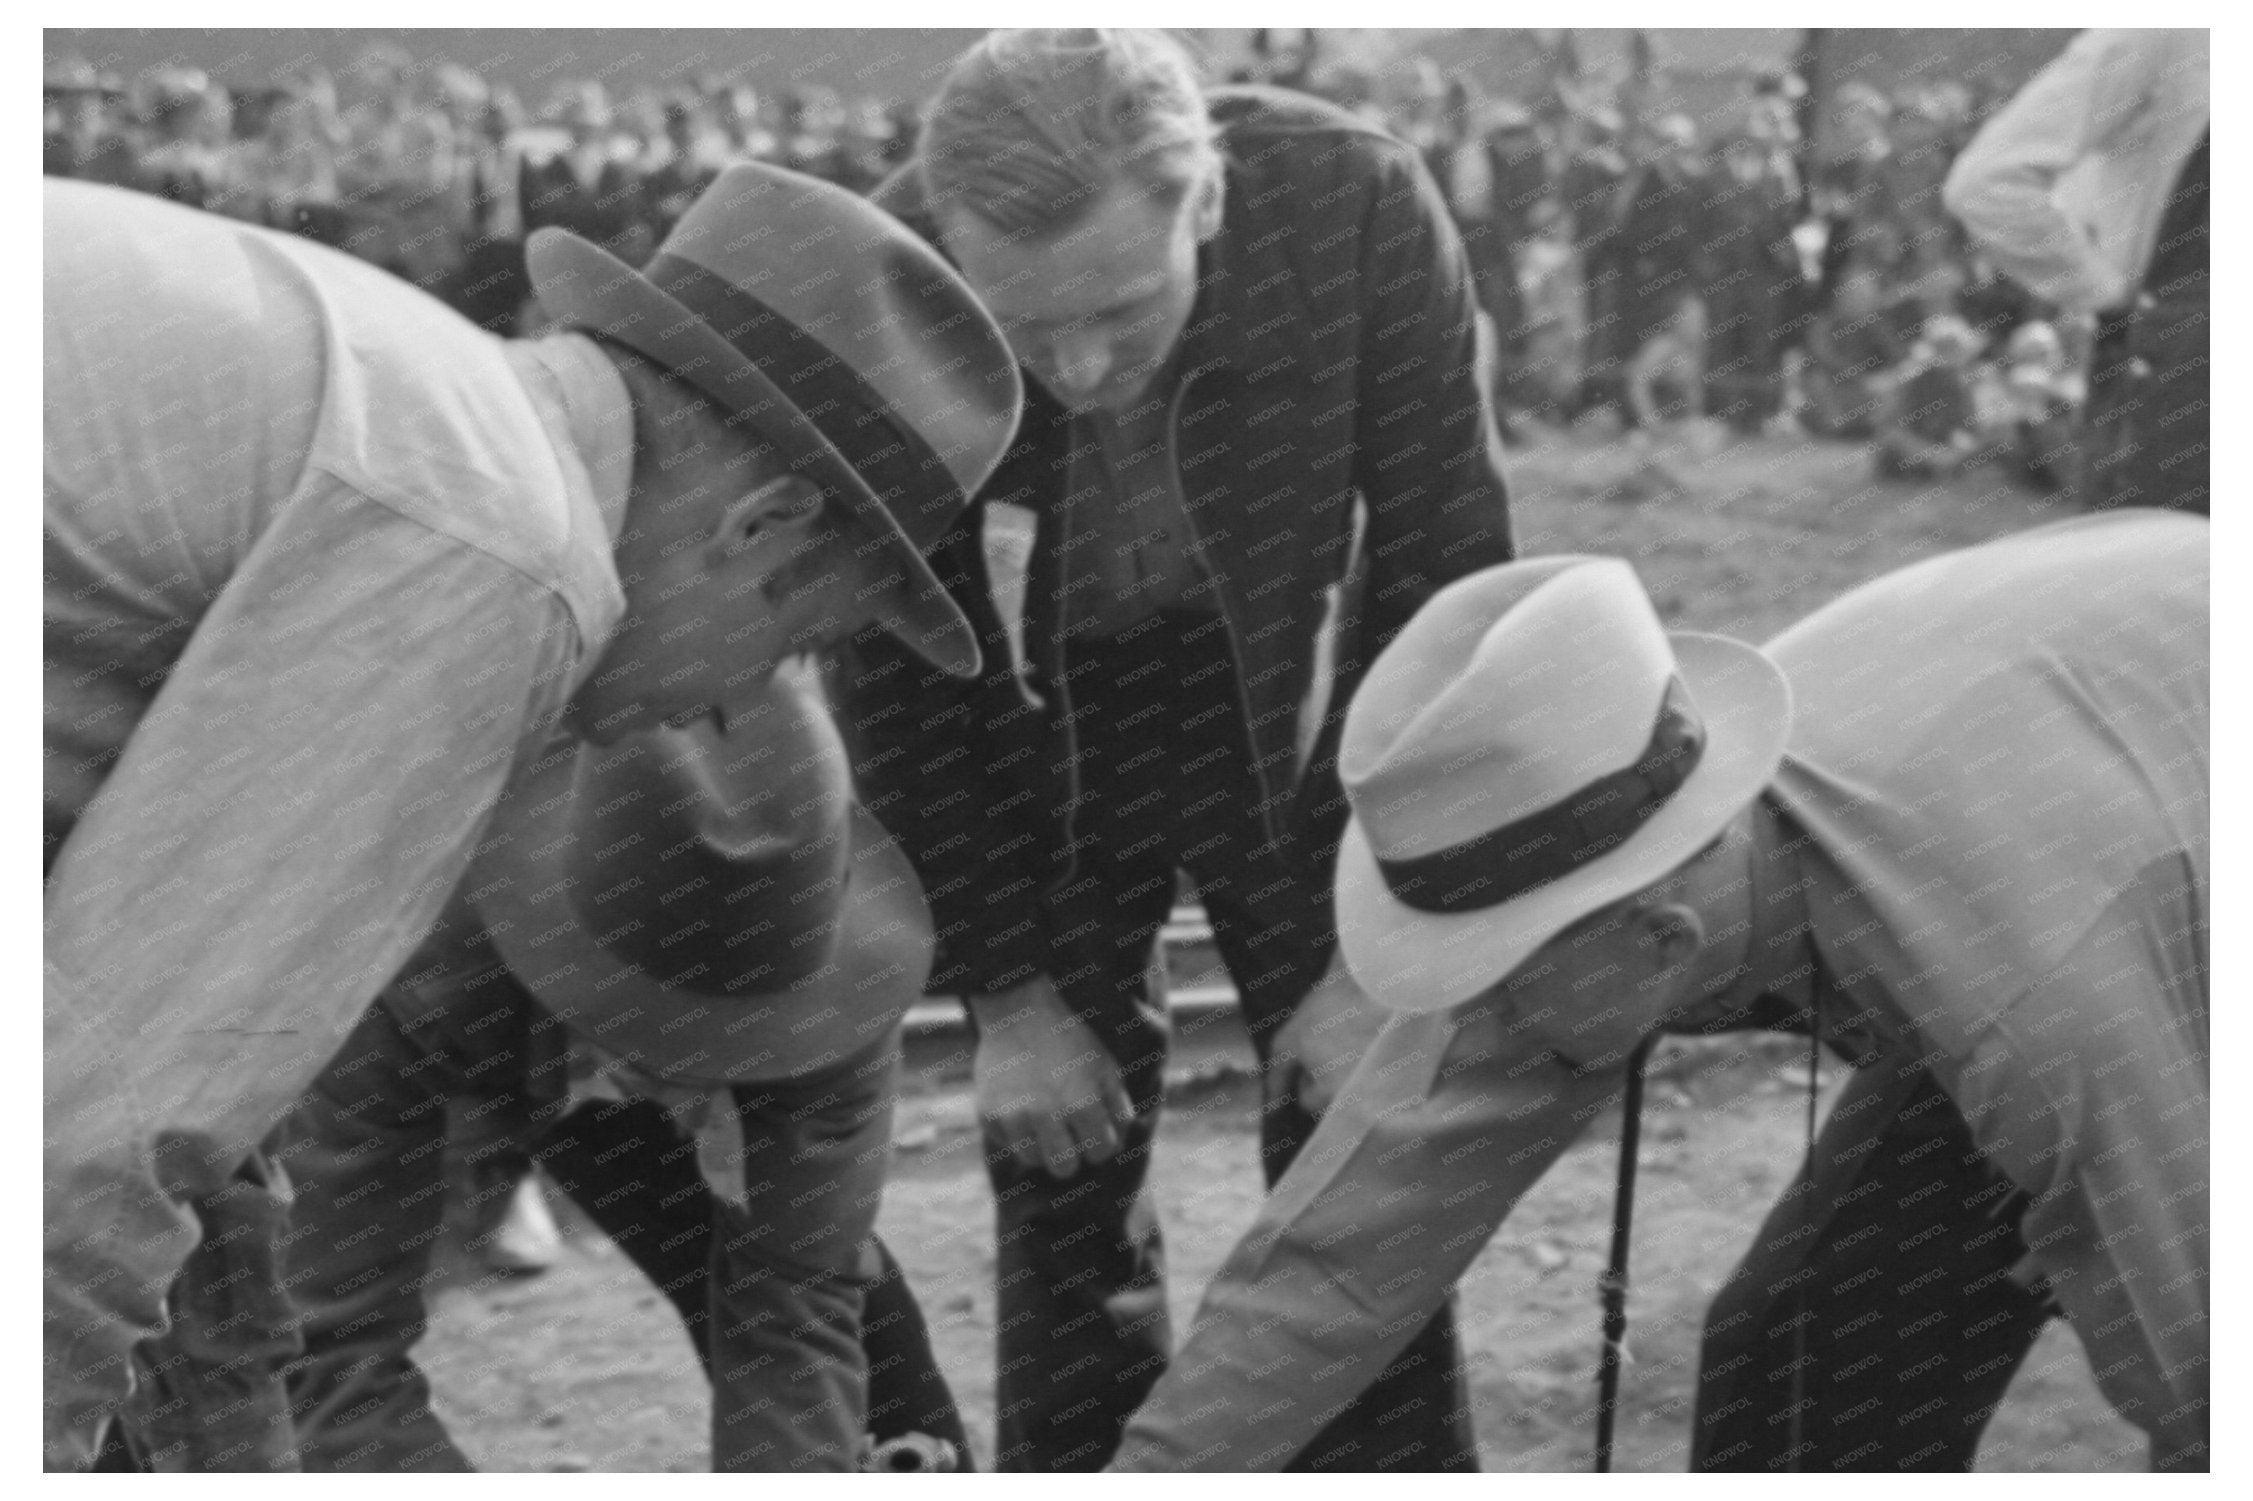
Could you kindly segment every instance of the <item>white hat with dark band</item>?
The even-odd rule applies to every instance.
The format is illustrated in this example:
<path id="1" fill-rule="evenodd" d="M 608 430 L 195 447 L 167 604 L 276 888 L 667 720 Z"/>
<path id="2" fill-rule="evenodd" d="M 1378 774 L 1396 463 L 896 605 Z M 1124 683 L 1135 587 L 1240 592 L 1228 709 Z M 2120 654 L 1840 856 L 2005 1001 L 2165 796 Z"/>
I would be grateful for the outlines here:
<path id="1" fill-rule="evenodd" d="M 1381 1004 L 1400 1011 L 1444 1010 L 1491 988 L 1577 919 L 1657 882 L 1703 848 L 1764 788 L 1780 763 L 1792 721 L 1791 691 L 1779 668 L 1757 648 L 1725 637 L 1664 631 L 1632 567 L 1612 558 L 1555 556 L 1495 566 L 1438 592 L 1373 663 L 1346 716 L 1338 766 L 1354 814 L 1340 850 L 1336 894 L 1340 947 L 1357 980 Z"/>

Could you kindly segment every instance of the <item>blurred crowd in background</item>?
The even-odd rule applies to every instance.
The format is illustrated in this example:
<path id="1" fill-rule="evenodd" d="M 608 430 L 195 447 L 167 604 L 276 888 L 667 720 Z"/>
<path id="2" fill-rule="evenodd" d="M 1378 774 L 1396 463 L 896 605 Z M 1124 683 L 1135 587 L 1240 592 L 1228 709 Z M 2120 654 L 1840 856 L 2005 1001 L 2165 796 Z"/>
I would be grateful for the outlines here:
<path id="1" fill-rule="evenodd" d="M 1472 79 L 1421 60 L 1406 83 L 1325 56 L 1319 32 L 1256 32 L 1250 57 L 1229 80 L 1302 88 L 1367 117 L 1419 147 L 1460 223 L 1490 317 L 1498 405 L 1519 436 L 1547 424 L 1614 423 L 1639 439 L 1695 417 L 1737 430 L 1867 440 L 1884 475 L 1942 474 L 1989 462 L 2046 488 L 2070 482 L 2090 333 L 1996 274 L 1943 209 L 1939 188 L 1955 155 L 2004 96 L 1994 89 L 1926 78 L 1895 94 L 1853 82 L 1824 104 L 1836 124 L 1819 159 L 1810 146 L 1812 100 L 1788 68 L 1750 74 L 1732 109 L 1702 119 L 1660 107 L 1646 49 L 1625 75 L 1588 79 L 1562 57 L 1534 98 L 1488 97 Z M 177 67 L 122 81 L 71 58 L 50 65 L 44 94 L 44 171 L 117 184 L 313 237 L 386 267 L 499 333 L 535 332 L 539 317 L 523 274 L 523 237 L 545 224 L 565 225 L 638 265 L 726 162 L 757 157 L 866 192 L 910 157 L 917 128 L 915 101 L 850 97 L 820 84 L 773 91 L 717 74 L 614 92 L 595 80 L 556 80 L 533 106 L 507 84 L 377 43 L 342 70 L 246 83 Z"/>
<path id="2" fill-rule="evenodd" d="M 46 88 L 45 172 L 134 187 L 202 208 L 303 234 L 365 258 L 425 288 L 495 332 L 515 333 L 530 298 L 521 263 L 524 237 L 547 224 L 570 228 L 639 266 L 697 194 L 732 160 L 772 161 L 864 191 L 903 161 L 916 132 L 910 109 L 813 85 L 774 93 L 716 76 L 614 93 L 597 80 L 559 79 L 533 108 L 510 86 L 451 63 L 420 64 L 402 49 L 379 43 L 336 74 L 315 68 L 288 80 L 245 87 L 181 67 L 149 73 L 127 86 L 70 61 L 53 71 Z"/>

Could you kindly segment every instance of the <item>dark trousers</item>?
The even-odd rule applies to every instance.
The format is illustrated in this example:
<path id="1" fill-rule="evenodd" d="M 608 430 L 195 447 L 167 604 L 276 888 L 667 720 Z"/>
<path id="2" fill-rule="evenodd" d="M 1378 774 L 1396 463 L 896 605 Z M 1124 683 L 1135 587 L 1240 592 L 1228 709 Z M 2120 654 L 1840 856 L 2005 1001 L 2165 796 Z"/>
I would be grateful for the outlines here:
<path id="1" fill-rule="evenodd" d="M 2084 502 L 2091 510 L 2140 505 L 2210 514 L 2210 328 L 2205 300 L 2191 301 L 2155 302 L 2124 318 L 2102 323 L 2094 354 L 2082 445 L 2081 482 Z"/>
<path id="2" fill-rule="evenodd" d="M 1703 1341 L 1691 1468 L 1700 1471 L 1958 1471 L 1971 1469 L 1981 1433 L 2052 1310 L 2047 1298 L 2012 1275 L 2027 1251 L 2019 1232 L 2027 1198 L 1982 1157 L 1957 1109 L 1924 1068 L 1881 1062 L 1854 1075 L 1817 1139 L 1812 1165 L 1781 1199 L 1710 1309 Z M 1800 1370 L 1797 1454 L 1791 1445 L 1794 1366 Z"/>
<path id="3" fill-rule="evenodd" d="M 850 1064 L 807 1081 L 729 1089 L 747 1159 L 761 1175 L 748 1212 L 723 1203 L 705 1182 L 694 1142 L 663 1109 L 646 1103 L 590 1104 L 562 1114 L 555 1022 L 505 979 L 433 1010 L 373 1005 L 330 1067 L 300 1101 L 283 1152 L 299 1185 L 288 1261 L 305 1351 L 290 1373 L 304 1466 L 315 1471 L 460 1471 L 469 1467 L 431 1411 L 428 1386 L 410 1353 L 423 1334 L 435 1243 L 442 1231 L 448 1107 L 463 1100 L 499 1120 L 492 1149 L 527 1148 L 681 1310 L 712 1383 L 715 1469 L 774 1469 L 793 1455 L 849 1469 L 869 1411 L 882 1408 L 898 1426 L 873 1430 L 879 1439 L 918 1429 L 962 1442 L 962 1430 L 906 1284 L 854 1215 L 873 1215 L 889 1122 L 890 1074 Z M 882 1329 L 883 1349 L 866 1342 L 870 1325 Z"/>
<path id="4" fill-rule="evenodd" d="M 1725 289 L 1713 292 L 1708 299 L 1706 409 L 1741 430 L 1753 431 L 1782 409 L 1784 390 L 1781 328 L 1787 313 L 1788 298 L 1768 281 L 1769 269 L 1755 264 L 1736 268 L 1745 274 Z"/>
<path id="5" fill-rule="evenodd" d="M 1071 690 L 1081 786 L 1073 823 L 1077 862 L 1073 881 L 1050 903 L 1051 976 L 1117 1062 L 1137 1115 L 1118 1156 L 1061 1181 L 988 1151 L 998 1218 L 997 1468 L 1036 1471 L 1098 1470 L 1116 1450 L 1125 1421 L 1162 1373 L 1171 1347 L 1160 1232 L 1146 1180 L 1159 1111 L 1168 1035 L 1154 941 L 1174 902 L 1177 868 L 1194 879 L 1263 1062 L 1275 1028 L 1321 976 L 1334 942 L 1328 875 L 1304 850 L 1276 850 L 1264 835 L 1234 672 L 1218 618 L 1159 616 L 1132 639 L 1074 648 Z M 1445 1310 L 1295 1462 L 1291 1469 L 1476 1469 L 1476 1458 L 1451 1310 Z M 1274 1101 L 1263 1112 L 1260 1150 L 1267 1181 L 1278 1178 L 1313 1126 L 1294 1102 Z"/>
<path id="6" fill-rule="evenodd" d="M 1512 409 L 1522 409 L 1538 402 L 1535 373 L 1528 366 L 1531 312 L 1518 278 L 1517 249 L 1519 224 L 1516 220 L 1465 220 L 1460 225 L 1467 255 L 1472 265 L 1478 302 L 1492 320 L 1494 336 L 1494 369 L 1491 375 L 1491 393 L 1497 404 Z"/>
<path id="7" fill-rule="evenodd" d="M 702 1175 L 665 1110 L 639 1100 L 581 1108 L 540 1145 L 537 1161 L 672 1303 L 710 1376 L 710 1270 L 714 1231 Z M 876 1444 L 918 1432 L 953 1443 L 966 1469 L 971 1459 L 967 1433 L 931 1346 L 929 1328 L 902 1270 L 880 1238 L 874 1243 L 878 1272 L 865 1283 L 861 1341 L 868 1368 L 867 1433 Z"/>

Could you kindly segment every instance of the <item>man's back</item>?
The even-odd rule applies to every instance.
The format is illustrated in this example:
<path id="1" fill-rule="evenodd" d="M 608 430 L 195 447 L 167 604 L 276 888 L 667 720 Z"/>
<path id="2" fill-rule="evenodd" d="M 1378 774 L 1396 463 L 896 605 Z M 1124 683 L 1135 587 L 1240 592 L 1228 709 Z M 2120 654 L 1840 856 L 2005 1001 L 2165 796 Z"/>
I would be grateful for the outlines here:
<path id="1" fill-rule="evenodd" d="M 1868 1090 L 1929 1075 L 1962 1121 L 1930 1163 L 1892 1181 L 1902 1208 L 1933 1194 L 1973 1215 L 1987 1190 L 1956 1170 L 1976 1158 L 2022 1196 L 1939 1230 L 1969 1248 L 2013 1228 L 2028 1262 L 2071 1318 L 2102 1388 L 2121 1412 L 2152 1432 L 2154 1467 L 2180 1466 L 2203 1454 L 2209 1221 L 2208 525 L 2202 519 L 2138 510 L 2068 522 L 1905 569 L 1846 597 L 1770 644 L 1799 695 L 1798 730 L 1769 796 L 1795 851 L 1824 1017 L 1869 1024 Z M 1924 1146 L 1906 1108 L 1869 1160 L 1907 1165 Z M 1999 1308 L 1962 1312 L 1967 1339 L 2006 1316 Z M 1754 1276 L 1775 1282 L 1787 1269 L 1764 1264 Z"/>
<path id="2" fill-rule="evenodd" d="M 50 831 L 81 815 L 135 726 L 227 586 L 281 521 L 352 529 L 340 508 L 364 503 L 489 554 L 540 583 L 570 572 L 579 598 L 596 598 L 608 548 L 571 547 L 565 483 L 539 416 L 518 383 L 503 345 L 411 286 L 335 251 L 139 195 L 74 183 L 48 183 L 45 209 L 44 548 L 46 804 Z"/>
<path id="3" fill-rule="evenodd" d="M 302 287 L 252 264 L 257 242 L 223 220 L 200 218 L 141 195 L 50 184 L 45 203 L 44 424 L 47 804 L 50 827 L 81 812 L 107 770 L 106 758 L 147 705 L 204 605 L 299 480 L 314 439 L 324 355 L 316 302 Z"/>
<path id="4" fill-rule="evenodd" d="M 2208 535 L 2206 522 L 2147 512 L 2075 520 L 1905 568 L 1852 593 L 1779 636 L 1768 648 L 1794 682 L 1797 732 L 1773 797 L 1813 838 L 1834 886 L 1877 920 L 1825 945 L 1836 965 L 1885 975 L 1896 1000 L 1936 1046 L 1962 1048 L 1994 1016 L 2050 984 L 2105 913 L 2160 862 L 2180 866 L 2203 903 L 2208 845 Z"/>

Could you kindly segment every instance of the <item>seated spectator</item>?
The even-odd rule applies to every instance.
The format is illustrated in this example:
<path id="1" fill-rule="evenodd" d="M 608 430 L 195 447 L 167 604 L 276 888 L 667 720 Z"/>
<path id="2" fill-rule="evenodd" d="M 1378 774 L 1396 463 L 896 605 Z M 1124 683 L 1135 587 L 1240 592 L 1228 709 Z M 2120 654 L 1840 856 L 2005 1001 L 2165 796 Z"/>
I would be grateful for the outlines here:
<path id="1" fill-rule="evenodd" d="M 1888 377 L 1908 352 L 1909 341 L 1900 333 L 1898 313 L 1885 296 L 1876 271 L 1868 266 L 1849 264 L 1829 307 L 1811 323 L 1805 348 L 1808 357 L 1802 370 L 1802 425 L 1819 436 L 1858 438 L 1873 436 Z"/>
<path id="2" fill-rule="evenodd" d="M 2002 273 L 1989 256 L 1974 246 L 1966 249 L 1962 259 L 1962 283 L 1954 298 L 1954 307 L 1990 344 L 2008 341 L 2019 327 L 2053 316 L 2054 307 Z"/>
<path id="3" fill-rule="evenodd" d="M 1982 366 L 1974 390 L 1975 416 L 1988 451 L 2032 485 L 2047 492 L 2066 489 L 2073 480 L 2078 454 L 2077 433 L 2087 388 L 2056 329 L 2045 320 L 2024 323 L 2011 334 L 2003 359 Z"/>
<path id="4" fill-rule="evenodd" d="M 1957 315 L 1940 315 L 1929 320 L 1908 359 L 1890 374 L 1881 410 L 1873 466 L 1878 475 L 1889 478 L 1944 477 L 1958 472 L 1982 456 L 1986 446 L 1974 404 L 1975 362 L 1983 345 L 1977 333 Z"/>
<path id="5" fill-rule="evenodd" d="M 1692 293 L 1673 298 L 1671 312 L 1645 339 L 1628 362 L 1625 379 L 1627 401 L 1634 428 L 1641 432 L 1702 415 L 1707 357 L 1708 316 L 1705 301 Z"/>

